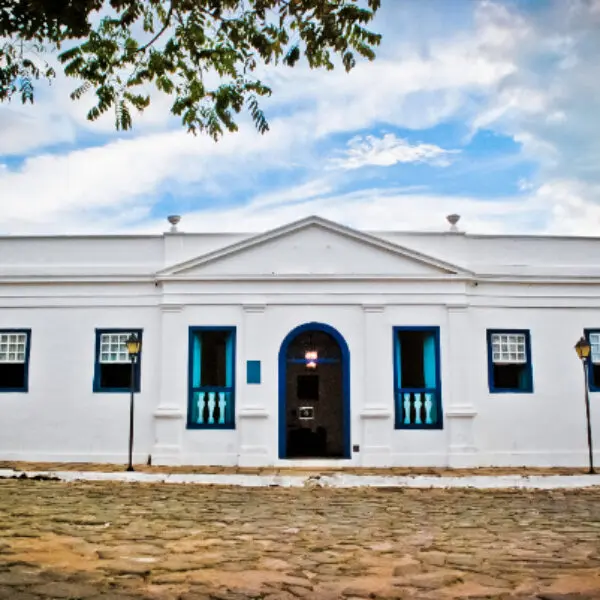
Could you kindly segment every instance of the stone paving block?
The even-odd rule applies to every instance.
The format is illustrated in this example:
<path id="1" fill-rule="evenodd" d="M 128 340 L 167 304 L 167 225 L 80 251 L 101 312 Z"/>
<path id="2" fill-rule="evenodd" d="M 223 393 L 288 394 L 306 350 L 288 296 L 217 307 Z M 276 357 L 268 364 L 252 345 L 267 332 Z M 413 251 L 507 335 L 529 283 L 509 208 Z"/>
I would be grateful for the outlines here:
<path id="1" fill-rule="evenodd" d="M 38 574 L 19 571 L 5 571 L 0 573 L 0 585 L 4 586 L 23 586 L 40 583 L 40 578 Z"/>
<path id="2" fill-rule="evenodd" d="M 23 592 L 18 590 L 12 589 L 7 590 L 0 588 L 0 600 L 42 600 L 41 597 L 30 592 Z"/>
<path id="3" fill-rule="evenodd" d="M 597 600 L 600 598 L 600 594 L 596 594 L 592 595 L 584 593 L 569 593 L 565 594 L 553 593 L 543 593 L 536 596 L 540 600 Z"/>
<path id="4" fill-rule="evenodd" d="M 97 587 L 83 584 L 60 582 L 52 582 L 32 587 L 31 592 L 45 598 L 85 599 L 97 595 L 98 591 Z"/>

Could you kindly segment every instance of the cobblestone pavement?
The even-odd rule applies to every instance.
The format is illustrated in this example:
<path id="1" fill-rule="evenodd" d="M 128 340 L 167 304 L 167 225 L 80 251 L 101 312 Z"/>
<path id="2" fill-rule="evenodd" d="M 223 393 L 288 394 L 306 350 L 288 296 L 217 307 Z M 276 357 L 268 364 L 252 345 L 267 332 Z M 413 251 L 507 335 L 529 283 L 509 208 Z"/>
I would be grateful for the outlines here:
<path id="1" fill-rule="evenodd" d="M 526 491 L 325 489 L 237 488 L 162 484 L 68 483 L 11 479 L 0 481 L 0 600 L 79 599 L 108 600 L 232 600 L 263 599 L 274 600 L 360 598 L 442 600 L 450 598 L 474 598 L 568 600 L 600 599 L 600 491 Z"/>

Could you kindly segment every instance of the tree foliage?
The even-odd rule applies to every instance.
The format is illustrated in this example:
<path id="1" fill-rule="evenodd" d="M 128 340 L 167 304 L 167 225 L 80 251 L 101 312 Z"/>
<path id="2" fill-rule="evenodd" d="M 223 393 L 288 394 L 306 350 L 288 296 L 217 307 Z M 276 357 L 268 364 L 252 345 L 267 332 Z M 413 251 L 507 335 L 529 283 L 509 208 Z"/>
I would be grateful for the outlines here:
<path id="1" fill-rule="evenodd" d="M 88 93 L 95 93 L 95 103 L 86 117 L 93 121 L 111 109 L 115 111 L 117 129 L 130 129 L 133 109 L 142 112 L 150 103 L 151 90 L 157 88 L 172 97 L 171 112 L 180 118 L 190 132 L 206 132 L 217 140 L 225 130 L 236 131 L 235 116 L 246 108 L 259 132 L 268 131 L 268 124 L 260 107 L 260 98 L 271 94 L 271 89 L 258 78 L 257 69 L 261 64 L 281 64 L 293 67 L 304 57 L 311 68 L 333 69 L 337 58 L 348 72 L 355 66 L 357 57 L 373 60 L 381 36 L 367 29 L 382 0 L 0 0 L 0 102 L 19 95 L 23 103 L 34 101 L 34 83 L 41 79 L 52 79 L 56 73 L 48 60 L 48 53 L 55 52 L 66 75 L 79 81 L 70 98 L 77 99 Z"/>

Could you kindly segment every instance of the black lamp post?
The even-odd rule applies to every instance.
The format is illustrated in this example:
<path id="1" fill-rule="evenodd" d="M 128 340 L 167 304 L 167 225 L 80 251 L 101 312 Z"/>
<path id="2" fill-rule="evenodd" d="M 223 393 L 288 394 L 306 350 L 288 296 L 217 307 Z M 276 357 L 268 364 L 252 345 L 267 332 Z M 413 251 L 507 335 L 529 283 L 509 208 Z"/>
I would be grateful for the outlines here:
<path id="1" fill-rule="evenodd" d="M 593 462 L 593 454 L 592 439 L 590 417 L 589 392 L 588 375 L 588 366 L 591 350 L 590 344 L 584 336 L 582 336 L 575 346 L 576 353 L 582 362 L 584 372 L 585 390 L 585 401 L 587 425 L 587 435 L 589 459 L 589 474 L 595 474 Z"/>
<path id="2" fill-rule="evenodd" d="M 136 334 L 132 333 L 126 342 L 126 344 L 131 363 L 130 384 L 130 417 L 129 440 L 129 445 L 128 464 L 127 471 L 131 472 L 134 471 L 132 463 L 133 440 L 134 434 L 134 403 L 135 383 L 136 379 L 135 374 L 135 366 L 141 347 L 141 341 Z"/>

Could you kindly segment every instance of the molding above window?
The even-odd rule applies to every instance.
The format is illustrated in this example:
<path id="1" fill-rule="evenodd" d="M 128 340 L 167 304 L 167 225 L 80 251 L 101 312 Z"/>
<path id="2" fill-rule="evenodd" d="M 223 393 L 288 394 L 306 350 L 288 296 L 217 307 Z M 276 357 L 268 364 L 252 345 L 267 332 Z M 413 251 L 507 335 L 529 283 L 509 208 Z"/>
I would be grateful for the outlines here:
<path id="1" fill-rule="evenodd" d="M 243 311 L 246 313 L 264 313 L 266 309 L 266 305 L 264 304 L 244 304 L 243 306 L 242 304 Z"/>
<path id="2" fill-rule="evenodd" d="M 175 304 L 160 304 L 159 307 L 162 313 L 178 313 L 183 311 L 184 307 L 183 305 Z"/>
<path id="3" fill-rule="evenodd" d="M 384 304 L 363 304 L 362 307 L 364 312 L 367 313 L 382 313 L 385 311 L 386 305 Z"/>

